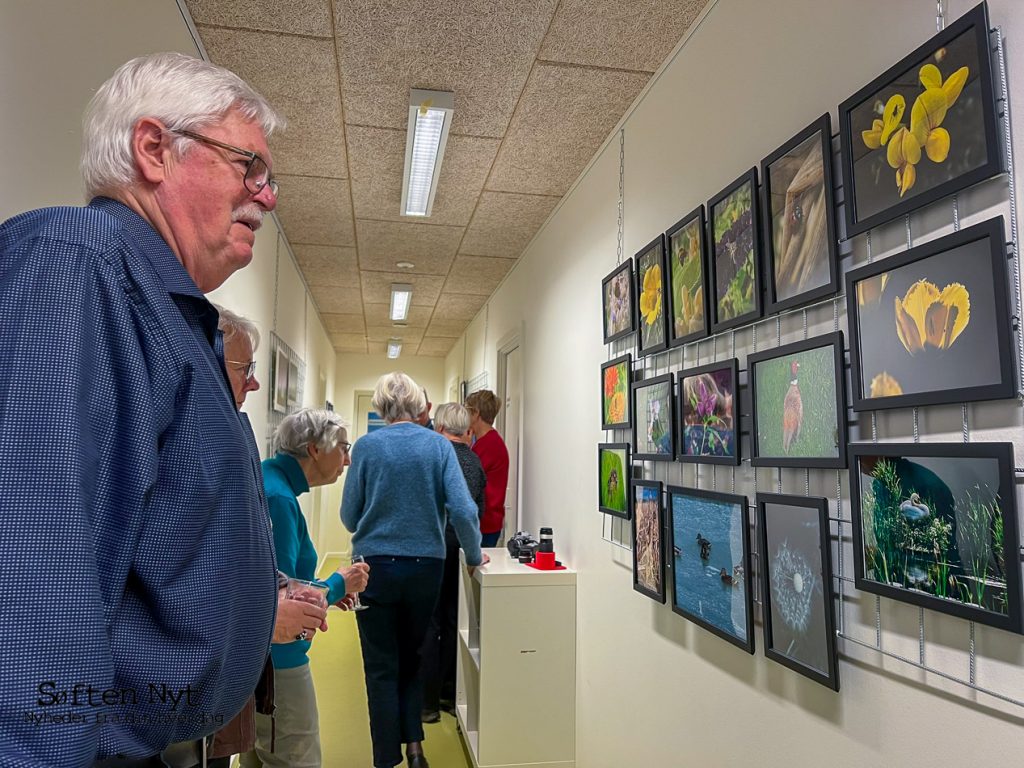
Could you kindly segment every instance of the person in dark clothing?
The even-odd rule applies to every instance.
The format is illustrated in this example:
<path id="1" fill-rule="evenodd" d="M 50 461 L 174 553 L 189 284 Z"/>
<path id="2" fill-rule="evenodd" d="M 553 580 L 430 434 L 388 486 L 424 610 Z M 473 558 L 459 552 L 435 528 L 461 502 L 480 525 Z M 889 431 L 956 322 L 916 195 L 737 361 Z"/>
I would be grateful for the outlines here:
<path id="1" fill-rule="evenodd" d="M 422 720 L 426 723 L 439 723 L 441 709 L 454 715 L 458 599 L 459 543 L 452 526 L 448 524 L 445 531 L 446 555 L 441 590 L 422 649 L 422 667 L 424 698 Z M 436 408 L 433 422 L 435 431 L 451 441 L 471 496 L 476 503 L 481 517 L 484 511 L 486 476 L 480 461 L 470 447 L 471 433 L 469 429 L 470 415 L 466 408 L 457 403 L 445 403 Z"/>

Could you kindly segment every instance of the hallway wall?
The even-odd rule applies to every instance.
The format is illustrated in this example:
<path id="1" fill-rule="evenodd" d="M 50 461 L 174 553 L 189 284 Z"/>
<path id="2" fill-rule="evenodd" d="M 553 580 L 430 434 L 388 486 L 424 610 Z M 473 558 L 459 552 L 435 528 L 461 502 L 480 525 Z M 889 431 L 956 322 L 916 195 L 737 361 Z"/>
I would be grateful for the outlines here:
<path id="1" fill-rule="evenodd" d="M 496 370 L 496 340 L 521 326 L 524 356 L 523 507 L 525 528 L 553 525 L 558 555 L 578 569 L 577 764 L 591 768 L 650 765 L 765 766 L 917 766 L 1004 763 L 1007 746 L 1019 744 L 1024 712 L 842 641 L 841 693 L 837 695 L 763 657 L 761 627 L 756 626 L 757 653 L 751 657 L 631 590 L 631 553 L 603 539 L 611 534 L 597 509 L 595 444 L 612 437 L 599 430 L 599 365 L 613 355 L 601 340 L 600 280 L 615 266 L 620 142 L 615 134 L 586 170 L 446 361 L 445 384 Z M 837 129 L 835 106 L 935 32 L 935 3 L 879 0 L 851 3 L 781 0 L 771 3 L 719 0 L 625 119 L 625 256 L 629 256 L 828 109 Z M 979 676 L 1000 690 L 1024 691 L 1024 646 L 1018 636 L 979 626 Z M 1014 0 L 993 0 L 989 11 L 1008 41 L 1012 105 L 1024 110 L 1023 18 Z M 971 406 L 972 440 L 1014 440 L 1021 460 L 1022 416 L 1018 402 Z M 941 666 L 966 657 L 967 623 L 926 610 L 929 663 Z M 882 599 L 886 648 L 917 657 L 918 609 Z M 964 226 L 1005 210 L 1006 178 L 959 196 Z M 921 409 L 923 439 L 959 440 L 960 408 Z M 847 631 L 874 642 L 874 598 L 858 593 L 846 606 Z M 879 417 L 880 438 L 910 441 L 909 411 Z M 875 233 L 875 255 L 900 251 L 905 238 L 902 220 Z M 918 233 L 951 229 L 949 206 L 911 217 Z M 647 463 L 646 477 L 693 485 L 694 469 Z M 830 496 L 835 511 L 835 474 L 816 471 L 811 492 Z M 810 334 L 832 330 L 832 307 L 809 312 Z M 738 490 L 752 494 L 754 474 L 747 465 L 737 471 Z M 776 345 L 774 321 L 760 327 L 762 348 Z M 803 493 L 803 472 L 787 472 L 787 491 Z M 951 21 L 974 6 L 972 2 L 953 0 L 947 13 Z M 783 323 L 784 341 L 799 338 L 799 316 Z M 741 359 L 751 349 L 751 332 L 737 333 Z M 774 486 L 775 471 L 761 470 L 761 490 Z M 854 261 L 865 261 L 863 236 L 856 241 Z M 672 352 L 670 371 L 683 367 L 683 353 Z M 689 348 L 684 364 L 696 365 L 697 349 Z M 849 515 L 848 483 L 843 472 L 845 515 Z M 698 350 L 707 363 L 713 350 L 708 342 Z M 1023 148 L 1020 119 L 1016 121 L 1016 147 Z M 699 483 L 711 488 L 709 467 Z"/>

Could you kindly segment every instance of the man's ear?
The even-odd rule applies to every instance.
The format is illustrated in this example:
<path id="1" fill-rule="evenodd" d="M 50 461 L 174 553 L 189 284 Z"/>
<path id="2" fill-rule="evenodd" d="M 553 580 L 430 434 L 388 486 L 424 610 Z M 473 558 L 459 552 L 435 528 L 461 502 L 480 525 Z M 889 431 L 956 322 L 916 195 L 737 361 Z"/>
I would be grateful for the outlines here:
<path id="1" fill-rule="evenodd" d="M 167 161 L 170 155 L 170 141 L 164 125 L 159 121 L 150 117 L 142 117 L 134 124 L 132 135 L 132 151 L 137 171 L 143 180 L 155 184 L 165 180 L 167 171 Z"/>

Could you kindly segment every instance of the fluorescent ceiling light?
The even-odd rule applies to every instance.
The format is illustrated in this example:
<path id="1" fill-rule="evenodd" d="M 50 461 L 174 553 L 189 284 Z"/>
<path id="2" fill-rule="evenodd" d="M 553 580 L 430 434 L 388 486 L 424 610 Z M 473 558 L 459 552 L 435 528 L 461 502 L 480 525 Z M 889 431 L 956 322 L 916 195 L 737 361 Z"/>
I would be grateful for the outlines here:
<path id="1" fill-rule="evenodd" d="M 395 359 L 399 357 L 402 348 L 401 339 L 393 338 L 389 340 L 387 347 L 387 359 Z"/>
<path id="2" fill-rule="evenodd" d="M 390 318 L 393 321 L 406 321 L 411 303 L 412 285 L 394 283 L 391 287 Z"/>
<path id="3" fill-rule="evenodd" d="M 408 216 L 430 216 L 433 204 L 442 160 L 448 136 L 454 105 L 454 94 L 450 92 L 413 89 L 410 98 L 408 126 L 404 168 L 401 214 Z"/>

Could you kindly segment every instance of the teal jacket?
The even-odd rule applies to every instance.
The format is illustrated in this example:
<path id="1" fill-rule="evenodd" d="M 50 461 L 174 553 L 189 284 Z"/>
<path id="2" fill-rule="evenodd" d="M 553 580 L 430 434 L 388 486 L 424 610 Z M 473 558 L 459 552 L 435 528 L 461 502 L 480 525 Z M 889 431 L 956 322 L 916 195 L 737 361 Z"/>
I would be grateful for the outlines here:
<path id="1" fill-rule="evenodd" d="M 315 581 L 317 554 L 297 500 L 298 496 L 309 490 L 308 482 L 297 460 L 287 454 L 279 453 L 273 457 L 262 462 L 264 483 L 271 521 L 278 569 L 290 577 Z M 271 653 L 274 667 L 280 669 L 297 667 L 308 663 L 309 640 L 299 640 L 288 643 L 271 645 Z M 333 604 L 345 596 L 344 578 L 335 572 L 324 582 L 329 586 L 328 603 Z"/>

